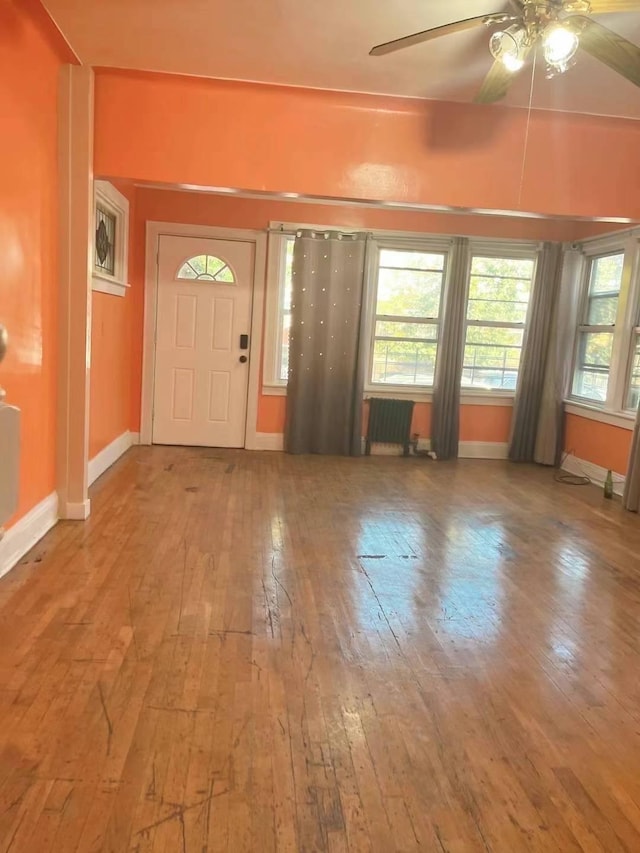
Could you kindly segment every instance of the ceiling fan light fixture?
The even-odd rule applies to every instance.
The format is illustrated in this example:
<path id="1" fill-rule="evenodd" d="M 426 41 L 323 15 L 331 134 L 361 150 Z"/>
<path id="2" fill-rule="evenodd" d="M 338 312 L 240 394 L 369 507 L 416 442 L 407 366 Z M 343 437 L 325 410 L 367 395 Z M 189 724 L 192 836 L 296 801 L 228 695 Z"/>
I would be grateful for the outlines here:
<path id="1" fill-rule="evenodd" d="M 527 32 L 524 26 L 515 24 L 505 30 L 496 32 L 491 36 L 489 47 L 491 53 L 495 59 L 501 61 L 507 70 L 515 72 L 523 67 L 526 55 L 526 49 Z"/>
<path id="2" fill-rule="evenodd" d="M 545 60 L 554 73 L 562 73 L 569 68 L 579 47 L 579 39 L 577 33 L 561 23 L 553 23 L 545 28 L 542 41 Z"/>

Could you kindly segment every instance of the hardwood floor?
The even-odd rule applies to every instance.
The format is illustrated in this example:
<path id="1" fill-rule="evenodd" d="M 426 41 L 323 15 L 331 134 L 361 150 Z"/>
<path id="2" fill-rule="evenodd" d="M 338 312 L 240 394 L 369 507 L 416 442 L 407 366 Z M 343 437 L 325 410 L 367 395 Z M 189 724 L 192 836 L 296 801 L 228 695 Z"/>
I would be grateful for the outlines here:
<path id="1" fill-rule="evenodd" d="M 134 449 L 96 484 L 89 523 L 60 523 L 0 585 L 0 850 L 21 853 L 84 851 L 195 853 L 219 851 L 640 851 L 640 521 L 594 489 L 559 485 L 548 470 L 490 462 L 435 463 L 421 459 L 375 457 L 358 460 L 159 447 Z"/>

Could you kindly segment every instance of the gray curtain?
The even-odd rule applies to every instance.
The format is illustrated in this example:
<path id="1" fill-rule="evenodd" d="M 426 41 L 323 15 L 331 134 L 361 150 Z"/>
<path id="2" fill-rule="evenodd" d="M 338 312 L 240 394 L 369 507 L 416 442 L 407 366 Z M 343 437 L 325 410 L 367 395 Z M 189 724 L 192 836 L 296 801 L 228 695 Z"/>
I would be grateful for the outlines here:
<path id="1" fill-rule="evenodd" d="M 462 374 L 465 338 L 466 309 L 469 284 L 468 268 L 469 262 L 469 241 L 465 238 L 455 238 L 453 246 L 445 296 L 445 302 L 440 335 L 440 342 L 435 374 L 432 410 L 431 446 L 439 461 L 458 457 L 460 390 Z"/>
<path id="2" fill-rule="evenodd" d="M 367 240 L 364 234 L 348 235 L 332 232 L 302 231 L 296 237 L 293 257 L 291 327 L 289 347 L 289 370 L 285 432 L 285 450 L 291 453 L 312 453 L 342 455 L 360 455 L 364 362 L 361 355 L 363 289 Z"/>
<path id="3" fill-rule="evenodd" d="M 545 243 L 538 260 L 530 307 L 526 334 L 523 346 L 517 386 L 515 396 L 508 459 L 519 462 L 534 462 L 540 410 L 544 387 L 545 373 L 551 338 L 551 324 L 558 302 L 562 269 L 562 245 L 555 243 Z"/>
<path id="4" fill-rule="evenodd" d="M 536 423 L 537 428 L 533 460 L 542 465 L 559 465 L 562 451 L 564 410 L 563 401 L 570 388 L 573 354 L 573 344 L 577 319 L 580 281 L 583 257 L 579 251 L 565 246 L 555 307 L 552 314 L 540 405 Z"/>
<path id="5" fill-rule="evenodd" d="M 640 512 L 640 409 L 639 407 L 633 433 L 623 495 L 623 506 L 628 510 L 635 512 Z"/>

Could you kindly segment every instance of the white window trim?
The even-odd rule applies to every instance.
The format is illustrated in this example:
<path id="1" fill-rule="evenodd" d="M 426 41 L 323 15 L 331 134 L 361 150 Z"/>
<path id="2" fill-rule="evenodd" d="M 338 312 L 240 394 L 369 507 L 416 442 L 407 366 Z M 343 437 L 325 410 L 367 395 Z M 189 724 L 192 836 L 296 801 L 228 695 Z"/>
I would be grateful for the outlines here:
<path id="1" fill-rule="evenodd" d="M 577 402 L 571 398 L 564 401 L 564 407 L 565 413 L 570 414 L 598 422 L 622 428 L 629 430 L 633 430 L 635 423 L 635 415 L 629 412 L 607 412 L 595 406 L 592 406 L 582 402 Z"/>
<path id="2" fill-rule="evenodd" d="M 573 345 L 572 367 L 567 392 L 565 410 L 569 411 L 568 405 L 585 411 L 602 413 L 601 422 L 622 425 L 636 413 L 626 408 L 626 400 L 629 387 L 634 329 L 638 325 L 640 314 L 637 306 L 640 299 L 640 231 L 634 230 L 590 240 L 574 247 L 583 254 L 584 262 L 580 266 L 579 309 Z M 594 258 L 624 252 L 624 263 L 615 324 L 613 330 L 613 343 L 606 400 L 601 402 L 579 396 L 572 391 L 577 362 L 579 335 L 583 331 L 590 276 L 591 262 Z"/>
<path id="3" fill-rule="evenodd" d="M 95 249 L 94 241 L 91 246 L 92 272 L 92 291 L 123 297 L 130 286 L 128 280 L 129 222 L 130 205 L 128 199 L 121 193 L 108 181 L 96 180 L 94 184 L 93 235 L 95 242 L 96 220 L 96 213 L 98 202 L 115 217 L 115 239 L 114 274 L 110 275 L 104 272 L 97 272 L 94 265 Z"/>
<path id="4" fill-rule="evenodd" d="M 444 300 L 451 264 L 452 241 L 446 238 L 426 236 L 416 237 L 406 234 L 399 236 L 391 235 L 387 232 L 376 237 L 372 242 L 368 260 L 367 277 L 369 284 L 365 309 L 365 320 L 364 327 L 368 332 L 367 370 L 364 386 L 365 397 L 376 396 L 382 397 L 389 396 L 399 399 L 414 399 L 418 395 L 432 397 L 433 385 L 375 383 L 371 381 L 375 338 L 379 254 L 381 249 L 441 253 L 446 255 L 438 318 L 432 321 L 438 328 L 438 335 L 440 335 Z"/>
<path id="5" fill-rule="evenodd" d="M 286 380 L 282 380 L 279 375 L 279 355 L 281 343 L 280 337 L 282 332 L 281 314 L 280 309 L 282 299 L 283 279 L 283 269 L 285 262 L 286 243 L 291 237 L 290 233 L 275 233 L 271 231 L 268 236 L 267 249 L 268 254 L 267 267 L 266 309 L 263 375 L 263 394 L 267 395 L 282 396 L 286 395 Z"/>
<path id="6" fill-rule="evenodd" d="M 507 328 L 523 331 L 523 344 L 520 351 L 524 345 L 527 330 L 530 324 L 531 298 L 535 286 L 538 262 L 542 244 L 538 242 L 514 242 L 504 240 L 470 241 L 466 277 L 470 280 L 473 257 L 491 257 L 501 259 L 522 259 L 534 261 L 531 281 L 529 305 L 524 323 L 504 323 L 497 321 L 481 321 L 465 319 L 464 340 L 465 347 L 469 327 L 482 328 Z M 502 389 L 491 391 L 477 388 L 473 386 L 461 384 L 461 394 L 469 394 L 474 392 L 494 396 L 501 396 L 509 398 L 513 401 L 516 392 Z"/>

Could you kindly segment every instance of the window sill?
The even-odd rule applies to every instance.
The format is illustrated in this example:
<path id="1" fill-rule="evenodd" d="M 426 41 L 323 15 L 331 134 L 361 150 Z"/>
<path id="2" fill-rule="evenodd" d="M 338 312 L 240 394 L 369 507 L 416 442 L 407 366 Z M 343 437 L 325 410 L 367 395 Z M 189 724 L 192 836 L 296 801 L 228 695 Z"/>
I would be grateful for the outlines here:
<path id="1" fill-rule="evenodd" d="M 406 386 L 390 386 L 378 387 L 369 385 L 365 387 L 363 395 L 364 399 L 374 398 L 408 400 L 412 400 L 416 402 L 430 402 L 433 395 L 433 390 L 422 387 L 413 389 Z"/>
<path id="2" fill-rule="evenodd" d="M 636 418 L 632 413 L 606 411 L 596 406 L 591 405 L 573 400 L 568 399 L 564 401 L 565 413 L 572 414 L 583 418 L 629 430 L 633 430 Z"/>
<path id="3" fill-rule="evenodd" d="M 284 384 L 279 385 L 273 384 L 268 385 L 263 385 L 262 390 L 262 396 L 287 396 L 287 386 Z"/>
<path id="4" fill-rule="evenodd" d="M 369 386 L 365 388 L 363 395 L 365 400 L 371 397 L 411 400 L 421 403 L 428 403 L 432 401 L 433 393 L 432 389 L 427 390 L 423 388 L 412 391 L 405 386 L 399 387 L 373 388 Z M 468 389 L 462 391 L 460 401 L 461 405 L 513 407 L 513 395 L 502 392 L 495 392 L 473 391 Z M 288 394 L 286 385 L 271 384 L 262 386 L 262 396 L 273 396 L 284 397 Z"/>
<path id="5" fill-rule="evenodd" d="M 92 278 L 92 291 L 121 297 L 125 296 L 127 291 L 131 285 L 94 275 Z"/>
<path id="6" fill-rule="evenodd" d="M 460 401 L 462 405 L 494 406 L 503 407 L 513 407 L 515 394 L 513 392 L 497 391 L 491 392 L 466 388 L 461 389 L 461 396 Z"/>

